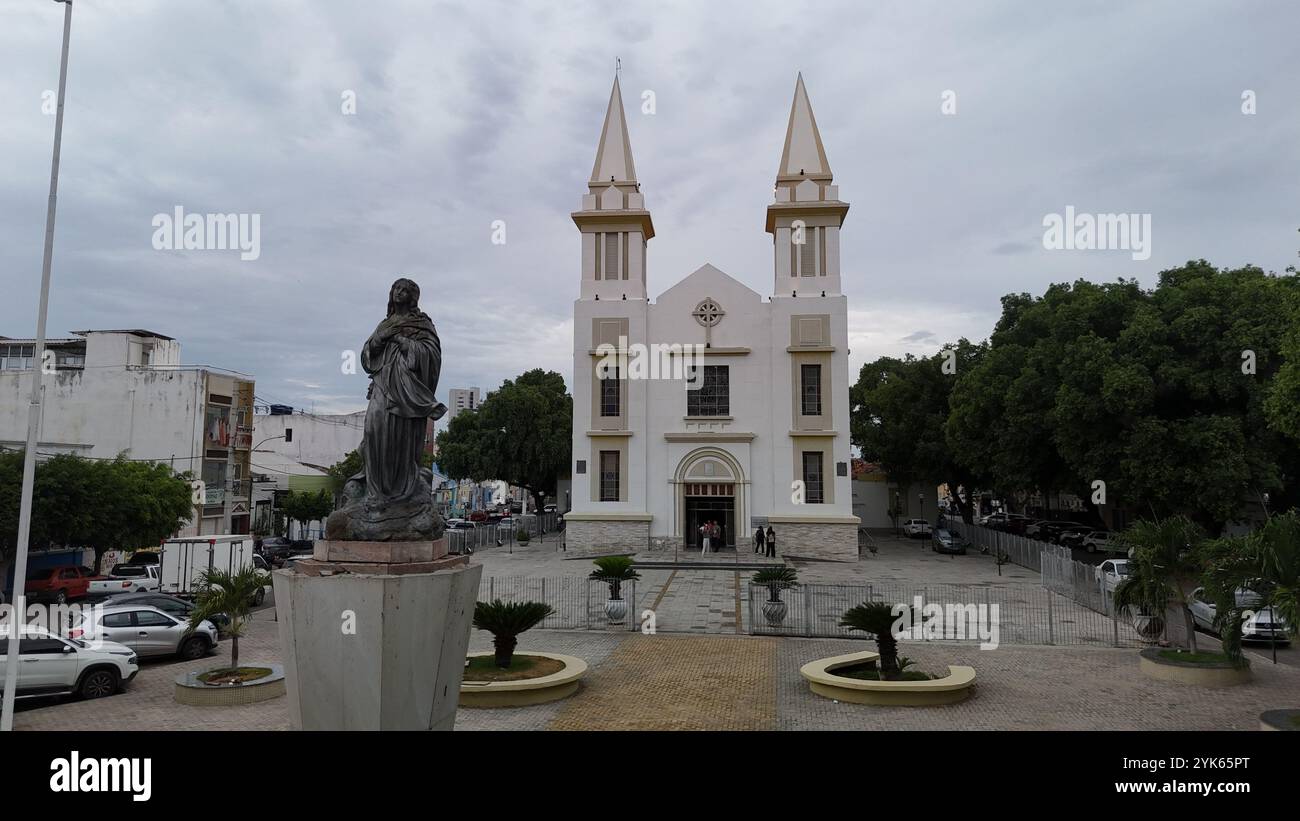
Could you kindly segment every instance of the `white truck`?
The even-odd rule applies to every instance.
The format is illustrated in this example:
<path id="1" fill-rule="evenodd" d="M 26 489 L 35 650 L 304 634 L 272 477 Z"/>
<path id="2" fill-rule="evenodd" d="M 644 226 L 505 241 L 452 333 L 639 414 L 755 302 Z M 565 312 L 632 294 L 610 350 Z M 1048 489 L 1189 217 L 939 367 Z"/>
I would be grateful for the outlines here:
<path id="1" fill-rule="evenodd" d="M 203 572 L 209 569 L 219 569 L 234 574 L 254 564 L 254 543 L 252 535 L 208 535 L 169 539 L 162 544 L 157 569 L 160 582 L 159 591 L 183 597 L 191 595 Z M 260 590 L 254 601 L 260 606 L 264 597 L 264 590 Z"/>
<path id="2" fill-rule="evenodd" d="M 117 583 L 119 588 L 111 592 L 151 592 L 160 590 L 161 578 L 158 565 L 142 565 L 118 564 L 113 567 L 109 574 L 109 581 Z M 92 582 L 92 591 L 94 586 Z"/>

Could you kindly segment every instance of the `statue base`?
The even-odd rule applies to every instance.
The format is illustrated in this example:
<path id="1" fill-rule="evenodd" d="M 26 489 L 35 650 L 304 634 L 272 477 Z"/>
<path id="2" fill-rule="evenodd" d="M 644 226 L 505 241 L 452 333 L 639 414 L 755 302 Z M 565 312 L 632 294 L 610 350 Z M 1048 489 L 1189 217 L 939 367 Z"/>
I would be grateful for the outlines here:
<path id="1" fill-rule="evenodd" d="M 291 727 L 300 730 L 452 730 L 454 723 L 482 566 L 469 564 L 469 556 L 449 556 L 433 542 L 346 543 L 327 540 L 316 544 L 316 555 L 273 573 Z M 383 561 L 395 557 L 416 561 Z"/>
<path id="2" fill-rule="evenodd" d="M 448 551 L 446 536 L 436 540 L 404 541 L 369 541 L 322 539 L 314 542 L 313 559 L 324 562 L 373 563 L 386 564 L 420 563 L 431 562 L 446 556 Z"/>

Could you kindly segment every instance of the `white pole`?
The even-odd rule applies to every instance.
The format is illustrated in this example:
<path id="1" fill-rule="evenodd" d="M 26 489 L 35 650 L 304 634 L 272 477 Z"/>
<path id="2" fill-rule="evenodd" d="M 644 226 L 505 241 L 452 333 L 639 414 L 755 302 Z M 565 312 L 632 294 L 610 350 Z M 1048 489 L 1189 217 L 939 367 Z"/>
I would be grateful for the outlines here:
<path id="1" fill-rule="evenodd" d="M 40 420 L 44 369 L 44 353 L 57 195 L 57 188 L 72 7 L 72 0 L 54 0 L 65 3 L 65 10 L 52 165 L 43 257 L 42 279 L 32 377 L 32 383 L 22 481 L 18 535 L 15 562 L 13 608 L 9 619 L 10 625 L 6 655 L 3 701 L 0 707 L 0 731 L 11 731 L 18 669 L 18 646 L 19 628 L 25 612 L 25 583 L 33 498 L 35 463 Z"/>

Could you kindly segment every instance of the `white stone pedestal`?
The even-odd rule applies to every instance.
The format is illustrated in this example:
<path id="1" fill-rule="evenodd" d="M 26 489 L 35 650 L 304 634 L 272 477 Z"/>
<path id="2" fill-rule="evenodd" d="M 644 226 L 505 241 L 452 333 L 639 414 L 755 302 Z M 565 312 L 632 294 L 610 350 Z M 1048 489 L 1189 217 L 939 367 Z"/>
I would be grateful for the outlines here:
<path id="1" fill-rule="evenodd" d="M 296 730 L 449 730 L 453 728 L 482 566 L 461 564 L 432 572 L 402 572 L 402 565 L 372 565 L 372 572 L 329 572 L 327 561 L 316 564 L 313 575 L 289 569 L 275 570 L 273 577 L 291 725 Z"/>

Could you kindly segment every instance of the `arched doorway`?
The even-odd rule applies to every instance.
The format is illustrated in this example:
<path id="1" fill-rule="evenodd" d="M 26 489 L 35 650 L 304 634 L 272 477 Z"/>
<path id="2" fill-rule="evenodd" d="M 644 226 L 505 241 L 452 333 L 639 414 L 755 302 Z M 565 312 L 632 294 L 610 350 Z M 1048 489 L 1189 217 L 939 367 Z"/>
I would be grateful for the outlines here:
<path id="1" fill-rule="evenodd" d="M 747 534 L 747 526 L 744 518 L 744 480 L 738 464 L 726 451 L 709 448 L 693 452 L 682 460 L 676 478 L 679 531 L 686 549 L 700 550 L 702 546 L 702 528 L 707 522 L 716 525 L 720 535 L 710 540 L 714 549 L 735 549 L 738 540 L 743 540 Z"/>

